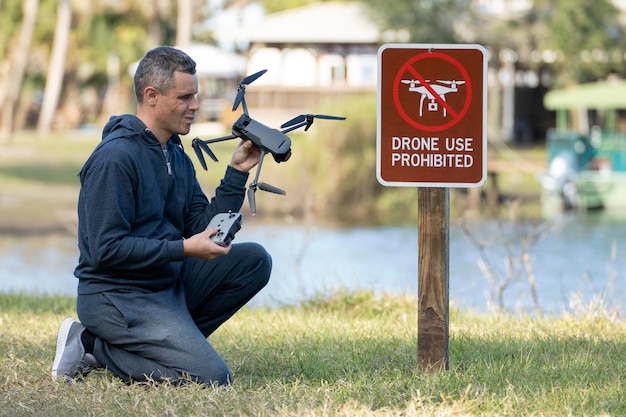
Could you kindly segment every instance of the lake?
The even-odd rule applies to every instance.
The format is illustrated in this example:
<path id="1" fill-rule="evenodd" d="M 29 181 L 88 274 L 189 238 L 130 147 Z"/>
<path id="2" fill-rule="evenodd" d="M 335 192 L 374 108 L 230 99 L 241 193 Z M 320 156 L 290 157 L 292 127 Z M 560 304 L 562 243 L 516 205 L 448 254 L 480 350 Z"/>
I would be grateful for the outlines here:
<path id="1" fill-rule="evenodd" d="M 593 303 L 624 316 L 626 312 L 626 221 L 602 216 L 565 216 L 540 227 L 528 224 L 482 221 L 468 224 L 469 234 L 458 224 L 450 224 L 450 298 L 452 307 L 480 311 L 494 311 L 499 305 L 512 312 L 534 312 L 537 305 L 547 313 L 575 312 Z M 234 242 L 255 241 L 264 245 L 273 256 L 274 266 L 270 283 L 250 302 L 250 306 L 276 306 L 296 303 L 339 288 L 352 289 L 370 289 L 378 293 L 393 292 L 417 294 L 418 258 L 418 232 L 416 226 L 336 229 L 285 224 L 271 225 L 260 224 L 258 218 L 244 218 L 244 225 Z M 75 295 L 77 282 L 72 273 L 78 257 L 75 237 L 68 235 L 27 236 L 22 237 L 0 235 L 0 291 Z M 545 232 L 542 238 L 533 238 L 532 233 Z M 534 285 L 529 284 L 529 270 L 535 281 Z M 528 262 L 523 262 L 522 253 L 528 253 Z M 499 287 L 503 287 L 501 299 L 497 297 Z"/>

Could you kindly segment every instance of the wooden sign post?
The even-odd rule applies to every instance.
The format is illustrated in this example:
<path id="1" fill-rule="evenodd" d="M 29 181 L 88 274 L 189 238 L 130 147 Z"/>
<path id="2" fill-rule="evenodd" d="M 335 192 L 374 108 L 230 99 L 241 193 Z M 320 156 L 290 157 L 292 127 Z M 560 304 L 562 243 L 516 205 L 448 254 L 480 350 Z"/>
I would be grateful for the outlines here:
<path id="1" fill-rule="evenodd" d="M 378 85 L 377 178 L 381 184 L 387 186 L 418 187 L 418 366 L 424 369 L 448 369 L 449 303 L 449 187 L 480 187 L 487 178 L 486 96 L 487 52 L 481 45 L 405 44 L 390 44 L 381 46 L 378 55 Z"/>
<path id="2" fill-rule="evenodd" d="M 419 210 L 418 225 L 418 365 L 422 368 L 429 368 L 448 369 L 449 355 L 448 347 L 449 327 L 449 190 L 445 188 L 418 188 L 418 204 Z"/>

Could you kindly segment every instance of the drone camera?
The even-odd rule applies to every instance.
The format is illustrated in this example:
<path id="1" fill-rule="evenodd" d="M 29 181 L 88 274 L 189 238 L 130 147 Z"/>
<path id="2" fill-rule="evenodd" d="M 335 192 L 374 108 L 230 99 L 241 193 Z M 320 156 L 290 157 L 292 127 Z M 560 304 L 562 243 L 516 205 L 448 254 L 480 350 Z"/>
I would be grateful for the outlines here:
<path id="1" fill-rule="evenodd" d="M 273 155 L 274 159 L 277 163 L 284 162 L 285 162 L 291 158 L 292 153 L 290 148 L 286 153 L 282 154 L 275 154 Z"/>

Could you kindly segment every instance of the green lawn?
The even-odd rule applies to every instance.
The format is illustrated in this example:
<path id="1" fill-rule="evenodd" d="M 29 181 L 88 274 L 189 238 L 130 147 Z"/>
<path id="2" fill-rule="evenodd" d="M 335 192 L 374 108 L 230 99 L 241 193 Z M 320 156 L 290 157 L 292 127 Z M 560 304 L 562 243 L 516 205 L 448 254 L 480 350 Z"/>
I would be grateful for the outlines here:
<path id="1" fill-rule="evenodd" d="M 584 314 L 549 318 L 501 315 L 485 315 L 452 310 L 450 321 L 450 368 L 446 371 L 420 372 L 417 368 L 417 308 L 414 296 L 376 296 L 370 292 L 338 292 L 330 297 L 317 299 L 304 305 L 274 309 L 243 309 L 209 338 L 233 369 L 236 381 L 231 388 L 207 389 L 193 384 L 182 387 L 139 384 L 127 385 L 105 371 L 94 372 L 82 383 L 73 386 L 52 382 L 49 375 L 58 325 L 65 316 L 75 316 L 73 297 L 61 297 L 0 294 L 0 416 L 400 416 L 626 416 L 626 322 L 604 311 L 587 310 Z"/>

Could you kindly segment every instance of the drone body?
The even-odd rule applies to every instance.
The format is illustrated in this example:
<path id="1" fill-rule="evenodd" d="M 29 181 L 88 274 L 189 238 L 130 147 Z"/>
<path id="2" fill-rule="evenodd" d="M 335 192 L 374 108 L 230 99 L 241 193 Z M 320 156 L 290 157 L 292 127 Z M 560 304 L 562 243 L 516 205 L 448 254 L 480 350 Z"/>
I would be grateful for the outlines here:
<path id="1" fill-rule="evenodd" d="M 291 157 L 291 139 L 285 134 L 304 126 L 307 131 L 316 118 L 339 120 L 345 120 L 345 117 L 306 114 L 295 117 L 281 126 L 282 131 L 270 127 L 253 119 L 249 115 L 245 99 L 245 87 L 265 73 L 266 69 L 245 77 L 240 83 L 232 110 L 236 111 L 241 103 L 243 109 L 243 113 L 232 126 L 232 135 L 207 140 L 193 139 L 192 146 L 203 168 L 207 171 L 207 167 L 202 150 L 217 163 L 217 159 L 207 144 L 238 138 L 251 141 L 261 149 L 261 156 L 257 168 L 254 180 L 249 184 L 248 197 L 252 215 L 256 213 L 255 193 L 257 188 L 272 193 L 286 195 L 285 191 L 271 185 L 258 181 L 264 157 L 268 153 L 272 154 L 276 162 L 285 162 Z"/>
<path id="2" fill-rule="evenodd" d="M 237 136 L 245 140 L 250 140 L 263 150 L 272 154 L 277 162 L 283 162 L 288 160 L 291 155 L 291 139 L 283 133 L 252 119 L 244 112 L 232 126 L 232 133 Z"/>

